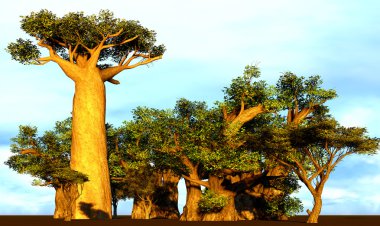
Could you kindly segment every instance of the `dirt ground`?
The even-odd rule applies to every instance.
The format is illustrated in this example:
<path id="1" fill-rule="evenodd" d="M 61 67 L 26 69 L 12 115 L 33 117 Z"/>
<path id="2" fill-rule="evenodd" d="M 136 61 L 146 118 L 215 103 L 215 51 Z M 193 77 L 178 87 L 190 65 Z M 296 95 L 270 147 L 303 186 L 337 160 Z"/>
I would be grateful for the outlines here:
<path id="1" fill-rule="evenodd" d="M 68 226 L 75 225 L 82 226 L 91 225 L 96 226 L 100 225 L 109 226 L 157 226 L 161 225 L 166 226 L 173 226 L 177 225 L 182 226 L 237 226 L 296 226 L 307 225 L 305 222 L 307 218 L 306 216 L 296 216 L 285 222 L 275 221 L 257 221 L 259 220 L 249 221 L 223 222 L 181 222 L 174 220 L 159 219 L 145 220 L 131 220 L 129 216 L 121 216 L 115 219 L 102 221 L 88 220 L 75 220 L 70 222 L 66 222 L 59 220 L 55 220 L 50 216 L 0 216 L 0 226 L 48 226 L 63 225 Z M 318 225 L 327 226 L 376 226 L 380 225 L 380 215 L 374 216 L 320 216 Z"/>

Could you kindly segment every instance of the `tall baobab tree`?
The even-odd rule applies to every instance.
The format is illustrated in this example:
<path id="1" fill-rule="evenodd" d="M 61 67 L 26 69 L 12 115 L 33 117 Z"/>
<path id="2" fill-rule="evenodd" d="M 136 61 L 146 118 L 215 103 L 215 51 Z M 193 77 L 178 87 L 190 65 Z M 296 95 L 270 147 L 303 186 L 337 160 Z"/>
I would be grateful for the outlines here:
<path id="1" fill-rule="evenodd" d="M 23 64 L 43 65 L 49 62 L 54 62 L 61 68 L 65 75 L 75 83 L 75 90 L 72 113 L 72 135 L 71 158 L 70 166 L 74 170 L 88 175 L 89 181 L 84 184 L 83 188 L 79 187 L 81 196 L 76 200 L 76 206 L 72 218 L 77 219 L 102 218 L 111 218 L 111 195 L 107 157 L 105 125 L 105 108 L 106 104 L 105 87 L 105 81 L 114 84 L 120 84 L 114 77 L 125 70 L 148 64 L 161 58 L 166 48 L 162 45 L 156 45 L 155 32 L 140 25 L 138 21 L 127 20 L 114 18 L 111 12 L 104 10 L 100 11 L 98 15 L 85 16 L 82 12 L 68 13 L 62 17 L 58 17 L 50 11 L 42 10 L 21 18 L 21 29 L 36 40 L 38 44 L 34 44 L 31 40 L 18 39 L 8 45 L 7 50 L 11 55 L 13 59 Z M 48 56 L 41 57 L 40 47 L 47 50 Z"/>

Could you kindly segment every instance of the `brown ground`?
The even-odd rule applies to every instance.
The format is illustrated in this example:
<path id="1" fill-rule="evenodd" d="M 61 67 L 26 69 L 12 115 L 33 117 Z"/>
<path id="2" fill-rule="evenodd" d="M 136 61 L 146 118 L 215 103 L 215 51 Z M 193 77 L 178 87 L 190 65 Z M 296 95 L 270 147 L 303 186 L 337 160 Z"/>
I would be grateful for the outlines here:
<path id="1" fill-rule="evenodd" d="M 161 225 L 168 226 L 177 226 L 175 225 L 184 226 L 238 226 L 299 226 L 306 225 L 306 216 L 299 216 L 291 218 L 288 222 L 270 221 L 248 221 L 226 222 L 181 222 L 174 220 L 155 219 L 153 220 L 131 220 L 129 216 L 121 216 L 116 219 L 104 221 L 86 220 L 81 220 L 66 222 L 59 220 L 55 220 L 50 216 L 0 216 L 0 226 L 18 226 L 22 225 L 29 226 L 54 226 L 63 225 L 68 226 L 75 225 L 82 226 L 91 225 L 98 226 L 96 225 L 113 226 L 157 226 Z M 380 225 L 380 215 L 374 216 L 320 216 L 318 225 L 327 226 L 376 226 Z"/>

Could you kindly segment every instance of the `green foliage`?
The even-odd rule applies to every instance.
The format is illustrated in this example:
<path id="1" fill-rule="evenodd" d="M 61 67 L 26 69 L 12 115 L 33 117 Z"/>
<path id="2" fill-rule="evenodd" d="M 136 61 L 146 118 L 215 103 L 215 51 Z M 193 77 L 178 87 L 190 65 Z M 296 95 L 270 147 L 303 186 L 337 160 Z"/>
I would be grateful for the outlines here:
<path id="1" fill-rule="evenodd" d="M 30 64 L 38 64 L 37 60 L 36 59 L 40 58 L 41 53 L 40 52 L 38 48 L 33 44 L 31 40 L 29 40 L 17 39 L 16 42 L 9 44 L 6 50 L 7 52 L 11 54 L 13 60 L 19 61 L 21 63 L 25 65 Z"/>
<path id="2" fill-rule="evenodd" d="M 265 205 L 264 210 L 268 216 L 278 216 L 285 215 L 289 217 L 290 216 L 294 216 L 298 213 L 303 211 L 303 206 L 301 200 L 295 197 L 292 197 L 288 195 L 284 197 L 277 197 L 274 199 L 270 200 L 266 202 L 266 207 Z"/>
<path id="3" fill-rule="evenodd" d="M 270 216 L 280 216 L 284 215 L 289 216 L 293 216 L 298 213 L 303 211 L 303 207 L 301 201 L 297 198 L 290 196 L 294 193 L 300 189 L 300 185 L 298 183 L 298 179 L 294 173 L 290 172 L 286 177 L 280 177 L 273 179 L 269 181 L 269 187 L 281 191 L 281 195 L 274 196 L 266 199 L 266 205 L 264 209 L 266 213 Z"/>
<path id="4" fill-rule="evenodd" d="M 41 136 L 39 137 L 37 133 L 37 127 L 25 126 L 20 126 L 18 135 L 12 139 L 11 150 L 15 155 L 12 156 L 4 163 L 19 173 L 28 174 L 37 178 L 33 183 L 33 185 L 46 186 L 57 186 L 74 183 L 81 184 L 88 180 L 87 176 L 79 172 L 70 169 L 69 163 L 71 140 L 71 117 L 61 122 L 57 122 L 53 130 L 47 131 Z"/>
<path id="5" fill-rule="evenodd" d="M 269 86 L 265 81 L 261 80 L 252 82 L 253 78 L 259 78 L 261 74 L 260 70 L 257 66 L 247 65 L 244 70 L 243 75 L 233 79 L 229 87 L 225 87 L 223 91 L 225 95 L 224 99 L 229 111 L 232 111 L 240 108 L 242 101 L 244 102 L 246 108 L 257 106 L 258 104 L 262 104 L 267 110 L 274 111 L 281 107 L 279 102 L 275 99 L 276 91 L 274 86 Z"/>
<path id="6" fill-rule="evenodd" d="M 199 208 L 199 210 L 203 213 L 219 212 L 227 205 L 228 201 L 228 197 L 221 195 L 217 194 L 211 190 L 207 189 L 206 189 L 202 191 L 202 195 L 200 200 L 198 204 Z"/>
<path id="7" fill-rule="evenodd" d="M 160 56 L 166 51 L 163 45 L 155 45 L 156 39 L 156 33 L 140 25 L 138 21 L 114 18 L 113 13 L 107 10 L 101 10 L 98 15 L 86 15 L 82 12 L 72 12 L 67 14 L 62 17 L 58 17 L 50 11 L 44 9 L 26 16 L 22 16 L 21 27 L 26 33 L 40 41 L 50 46 L 64 59 L 68 59 L 68 49 L 77 47 L 77 53 L 80 55 L 85 55 L 89 56 L 90 54 L 87 48 L 91 49 L 99 45 L 107 35 L 115 34 L 123 29 L 120 35 L 108 38 L 104 44 L 118 44 L 125 40 L 138 36 L 138 38 L 130 42 L 107 49 L 103 50 L 99 58 L 99 62 L 112 61 L 118 63 L 124 54 L 137 50 L 140 54 L 150 54 L 151 57 Z M 14 43 L 9 44 L 7 51 L 12 55 L 12 59 L 16 60 L 24 64 L 35 64 L 40 55 L 38 48 L 28 40 L 19 39 Z M 105 68 L 111 66 L 111 64 L 99 63 L 100 67 Z"/>
<path id="8" fill-rule="evenodd" d="M 331 89 L 327 90 L 322 88 L 321 89 L 322 81 L 319 75 L 311 76 L 307 79 L 303 76 L 299 77 L 291 72 L 285 72 L 279 79 L 276 86 L 277 91 L 278 99 L 285 107 L 287 109 L 300 109 L 323 105 L 326 101 L 337 97 L 336 91 Z"/>
<path id="9" fill-rule="evenodd" d="M 293 128 L 290 135 L 290 141 L 293 147 L 318 146 L 325 149 L 326 143 L 330 149 L 341 153 L 342 154 L 375 154 L 379 144 L 379 138 L 372 138 L 368 136 L 366 128 L 354 127 L 344 127 L 339 125 L 338 122 L 333 119 L 325 119 L 327 120 L 311 123 L 305 127 L 297 129 Z M 328 152 L 328 150 L 320 150 L 318 151 Z M 312 149 L 316 151 L 318 149 Z"/>
<path id="10" fill-rule="evenodd" d="M 156 181 L 155 175 L 154 168 L 148 165 L 147 166 L 136 169 L 125 170 L 126 175 L 127 175 L 124 179 L 123 183 L 126 185 L 122 187 L 125 195 L 130 198 L 135 198 L 149 196 L 153 195 L 153 194 L 157 188 L 155 179 Z"/>

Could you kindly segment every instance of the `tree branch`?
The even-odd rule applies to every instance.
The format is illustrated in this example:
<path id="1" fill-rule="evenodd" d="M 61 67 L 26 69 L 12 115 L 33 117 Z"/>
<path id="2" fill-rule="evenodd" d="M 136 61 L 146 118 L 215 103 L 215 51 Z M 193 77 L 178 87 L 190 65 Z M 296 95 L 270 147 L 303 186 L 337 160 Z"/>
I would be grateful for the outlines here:
<path id="1" fill-rule="evenodd" d="M 92 66 L 96 66 L 97 63 L 99 59 L 102 48 L 103 50 L 104 44 L 109 38 L 120 36 L 119 35 L 122 33 L 123 29 L 122 27 L 117 33 L 113 34 L 109 34 L 103 37 L 102 41 L 96 46 L 92 49 L 87 51 L 90 51 L 91 55 L 90 60 L 89 58 L 88 63 Z M 106 81 L 105 79 L 104 81 Z"/>
<path id="2" fill-rule="evenodd" d="M 315 189 L 312 185 L 310 181 L 308 180 L 307 179 L 304 174 L 301 174 L 301 172 L 297 170 L 295 170 L 295 172 L 299 178 L 306 186 L 312 194 L 313 196 L 316 192 Z"/>
<path id="3" fill-rule="evenodd" d="M 25 154 L 29 154 L 39 157 L 43 155 L 36 150 L 34 149 L 22 149 L 20 152 L 20 154 L 24 155 Z"/>
<path id="4" fill-rule="evenodd" d="M 240 115 L 244 112 L 245 108 L 244 97 L 244 95 L 242 95 L 241 100 L 241 106 L 239 114 Z"/>
<path id="5" fill-rule="evenodd" d="M 313 107 L 308 107 L 310 108 L 303 108 L 300 112 L 296 112 L 294 117 L 292 121 L 290 121 L 296 125 L 298 125 L 303 120 L 312 112 L 314 111 Z"/>
<path id="6" fill-rule="evenodd" d="M 107 80 L 107 82 L 109 82 L 115 85 L 121 84 L 120 83 L 118 80 L 114 79 L 110 78 L 112 79 Z"/>
<path id="7" fill-rule="evenodd" d="M 332 164 L 331 169 L 335 168 L 336 165 L 346 156 L 352 154 L 351 152 L 347 152 L 344 154 L 339 156 L 336 161 Z"/>
<path id="8" fill-rule="evenodd" d="M 197 179 L 194 179 L 188 176 L 182 174 L 182 176 L 184 179 L 197 184 L 205 187 L 210 188 L 210 184 L 208 182 Z"/>
<path id="9" fill-rule="evenodd" d="M 48 49 L 50 57 L 49 57 L 51 61 L 53 61 L 59 65 L 66 75 L 74 81 L 76 81 L 78 78 L 80 73 L 78 73 L 77 68 L 78 68 L 77 65 L 73 64 L 57 55 L 51 46 L 45 43 L 43 39 L 41 39 L 36 36 L 35 37 L 38 41 L 39 39 L 38 45 L 40 46 Z"/>
<path id="10" fill-rule="evenodd" d="M 101 70 L 101 73 L 103 81 L 107 81 L 115 76 L 124 70 L 129 69 L 130 69 L 143 65 L 145 65 L 157 60 L 162 59 L 162 56 L 151 58 L 148 59 L 132 65 L 129 65 L 130 61 L 131 61 L 137 57 L 132 56 L 125 64 L 117 66 L 111 67 Z"/>
<path id="11" fill-rule="evenodd" d="M 74 58 L 76 54 L 77 49 L 79 45 L 79 42 L 75 45 L 74 50 L 72 50 L 72 46 L 70 44 L 69 47 L 69 59 L 72 64 L 74 64 Z"/>
<path id="12" fill-rule="evenodd" d="M 308 148 L 304 148 L 304 149 L 306 153 L 309 157 L 313 163 L 313 164 L 316 169 L 320 169 L 321 167 L 316 161 L 312 155 Z"/>
<path id="13" fill-rule="evenodd" d="M 225 134 L 236 135 L 242 126 L 247 122 L 251 120 L 257 116 L 259 114 L 266 112 L 266 111 L 263 105 L 262 104 L 258 104 L 257 106 L 249 108 L 244 110 L 244 104 L 242 103 L 243 105 L 239 113 L 228 125 L 226 129 Z"/>
<path id="14" fill-rule="evenodd" d="M 127 51 L 120 60 L 118 64 L 119 66 L 123 65 L 129 54 L 129 52 Z"/>
<path id="15" fill-rule="evenodd" d="M 295 163 L 297 166 L 297 167 L 300 171 L 300 173 L 301 171 L 305 179 L 307 179 L 307 173 L 303 166 L 301 166 L 303 165 L 299 163 L 296 159 L 292 159 Z"/>
<path id="16" fill-rule="evenodd" d="M 158 56 L 153 58 L 149 58 L 145 60 L 144 60 L 132 65 L 127 65 L 126 64 L 125 69 L 130 69 L 143 65 L 145 65 L 157 60 L 162 59 L 162 56 Z"/>
<path id="17" fill-rule="evenodd" d="M 307 180 L 313 181 L 316 177 L 322 173 L 322 171 L 326 169 L 327 165 L 324 166 L 319 168 L 318 171 L 317 171 Z"/>
<path id="18" fill-rule="evenodd" d="M 132 41 L 138 38 L 139 36 L 137 35 L 132 38 L 128 39 L 127 39 L 119 43 L 114 44 L 110 44 L 102 46 L 101 48 L 104 49 L 116 46 L 122 45 Z"/>
<path id="19" fill-rule="evenodd" d="M 50 39 L 54 42 L 63 47 L 67 48 L 67 44 L 63 42 L 57 40 L 53 38 L 48 38 Z"/>
<path id="20" fill-rule="evenodd" d="M 52 61 L 51 57 L 45 57 L 37 59 L 37 65 L 44 65 L 49 62 Z"/>

